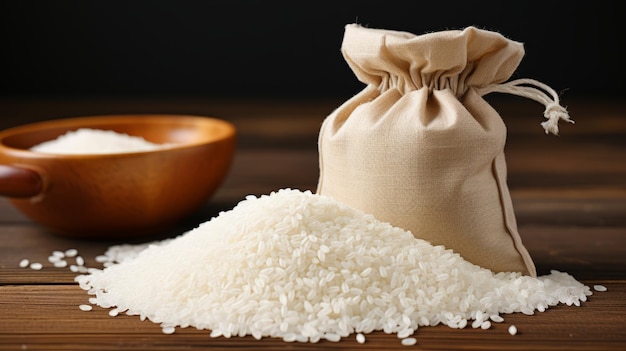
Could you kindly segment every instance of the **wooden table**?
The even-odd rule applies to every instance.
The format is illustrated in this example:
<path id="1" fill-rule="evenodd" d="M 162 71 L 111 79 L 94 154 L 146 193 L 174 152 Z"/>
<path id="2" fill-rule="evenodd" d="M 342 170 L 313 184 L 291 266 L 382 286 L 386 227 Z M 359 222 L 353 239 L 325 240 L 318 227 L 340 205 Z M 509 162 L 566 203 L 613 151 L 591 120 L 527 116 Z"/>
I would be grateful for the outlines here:
<path id="1" fill-rule="evenodd" d="M 603 284 L 609 289 L 605 292 L 597 292 L 579 307 L 560 305 L 532 316 L 520 314 L 504 315 L 506 321 L 487 330 L 467 328 L 460 331 L 443 326 L 420 328 L 416 334 L 418 345 L 407 348 L 394 336 L 379 332 L 367 335 L 367 343 L 361 346 L 351 337 L 338 343 L 299 344 L 268 338 L 258 341 L 250 337 L 210 338 L 208 332 L 187 328 L 170 335 L 163 334 L 159 325 L 131 316 L 108 317 L 107 310 L 96 308 L 88 314 L 79 310 L 78 305 L 87 302 L 88 295 L 73 282 L 74 275 L 66 268 L 45 268 L 39 271 L 18 267 L 22 257 L 46 263 L 52 250 L 78 249 L 88 266 L 98 267 L 95 257 L 117 242 L 72 240 L 53 235 L 15 210 L 6 198 L 0 198 L 0 350 L 167 350 L 256 348 L 265 350 L 330 348 L 335 349 L 505 350 L 626 350 L 626 102 L 577 99 L 565 101 L 577 125 L 563 125 L 560 137 L 546 136 L 538 124 L 543 120 L 541 105 L 521 99 L 491 100 L 510 128 L 506 152 L 509 171 L 509 182 L 521 234 L 542 276 L 553 269 L 569 273 L 586 285 Z M 318 173 L 317 134 L 322 121 L 342 100 L 285 101 L 249 100 L 218 100 L 189 98 L 99 99 L 0 99 L 0 128 L 44 119 L 110 113 L 182 113 L 215 116 L 232 120 L 239 129 L 239 147 L 230 175 L 211 201 L 179 225 L 145 241 L 177 235 L 216 215 L 218 211 L 231 208 L 248 194 L 263 194 L 282 188 L 315 189 Z M 520 332 L 513 337 L 507 333 L 508 324 L 515 324 Z"/>

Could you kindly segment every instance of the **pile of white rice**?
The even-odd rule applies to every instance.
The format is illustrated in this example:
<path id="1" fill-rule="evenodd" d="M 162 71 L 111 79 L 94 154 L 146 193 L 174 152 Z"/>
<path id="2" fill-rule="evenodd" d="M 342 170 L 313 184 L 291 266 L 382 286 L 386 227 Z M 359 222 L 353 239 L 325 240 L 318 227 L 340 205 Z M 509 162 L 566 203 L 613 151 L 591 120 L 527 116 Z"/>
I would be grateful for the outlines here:
<path id="1" fill-rule="evenodd" d="M 112 130 L 106 130 L 87 128 L 80 128 L 76 130 L 66 132 L 55 139 L 44 142 L 31 147 L 31 151 L 56 154 L 110 154 L 132 152 L 140 152 L 157 150 L 169 146 L 168 144 L 159 144 L 150 142 L 141 137 L 116 132 Z"/>
<path id="2" fill-rule="evenodd" d="M 409 338 L 421 326 L 447 325 L 452 328 L 474 327 L 488 329 L 492 322 L 503 322 L 502 314 L 520 312 L 529 315 L 558 304 L 577 305 L 593 292 L 566 273 L 553 271 L 550 275 L 534 278 L 516 273 L 495 273 L 467 262 L 456 253 L 416 238 L 409 232 L 379 221 L 373 217 L 323 196 L 291 189 L 284 189 L 259 197 L 249 196 L 230 211 L 224 212 L 179 237 L 148 245 L 111 247 L 104 257 L 116 262 L 101 270 L 95 269 L 75 279 L 92 296 L 90 303 L 112 310 L 111 316 L 121 312 L 162 324 L 164 333 L 172 333 L 178 326 L 210 330 L 211 337 L 245 336 L 282 338 L 286 341 L 316 342 L 322 339 L 337 341 L 352 334 L 362 341 L 363 335 L 375 331 L 394 333 L 401 339 Z"/>

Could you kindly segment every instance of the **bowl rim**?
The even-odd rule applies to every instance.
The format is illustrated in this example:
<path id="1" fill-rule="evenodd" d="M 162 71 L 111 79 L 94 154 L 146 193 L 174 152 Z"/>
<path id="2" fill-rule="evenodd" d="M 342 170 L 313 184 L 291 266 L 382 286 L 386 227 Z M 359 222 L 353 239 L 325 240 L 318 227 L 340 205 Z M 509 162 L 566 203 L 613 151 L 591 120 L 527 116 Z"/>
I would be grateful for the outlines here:
<path id="1" fill-rule="evenodd" d="M 15 126 L 0 130 L 0 153 L 16 155 L 29 158 L 111 158 L 154 153 L 191 148 L 235 138 L 237 131 L 235 125 L 230 121 L 216 117 L 188 114 L 167 114 L 135 113 L 133 114 L 106 114 L 59 118 L 39 121 Z M 94 154 L 78 154 L 48 153 L 13 147 L 4 142 L 5 138 L 29 132 L 60 128 L 65 128 L 69 131 L 81 128 L 93 128 L 89 125 L 99 125 L 98 129 L 103 129 L 102 126 L 110 125 L 129 124 L 165 124 L 173 121 L 182 122 L 186 120 L 192 122 L 204 122 L 221 126 L 223 131 L 214 138 L 206 141 L 175 143 L 156 150 L 151 150 Z"/>

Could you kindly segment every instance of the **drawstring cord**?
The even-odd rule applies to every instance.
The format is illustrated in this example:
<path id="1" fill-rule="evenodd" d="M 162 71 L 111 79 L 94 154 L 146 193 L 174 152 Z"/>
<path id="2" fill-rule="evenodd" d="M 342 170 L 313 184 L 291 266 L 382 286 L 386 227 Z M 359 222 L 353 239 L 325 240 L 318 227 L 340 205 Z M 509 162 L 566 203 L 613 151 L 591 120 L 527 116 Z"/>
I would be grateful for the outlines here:
<path id="1" fill-rule="evenodd" d="M 478 88 L 478 93 L 483 96 L 493 92 L 506 93 L 515 95 L 531 99 L 543 104 L 546 108 L 544 112 L 544 117 L 548 119 L 541 124 L 547 134 L 551 133 L 557 136 L 559 131 L 558 126 L 559 121 L 563 120 L 570 123 L 576 123 L 570 117 L 568 111 L 560 105 L 558 94 L 551 88 L 545 84 L 532 79 L 518 79 L 506 83 L 490 85 L 483 88 Z"/>

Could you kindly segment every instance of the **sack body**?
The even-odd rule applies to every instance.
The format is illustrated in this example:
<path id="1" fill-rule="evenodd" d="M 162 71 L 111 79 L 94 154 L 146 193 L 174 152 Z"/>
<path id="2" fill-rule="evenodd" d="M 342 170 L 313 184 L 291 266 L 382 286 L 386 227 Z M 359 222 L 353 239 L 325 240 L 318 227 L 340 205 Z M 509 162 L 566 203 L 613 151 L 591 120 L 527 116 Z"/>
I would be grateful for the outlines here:
<path id="1" fill-rule="evenodd" d="M 367 85 L 363 90 L 331 113 L 323 122 L 319 136 L 320 175 L 317 192 L 359 209 L 393 225 L 411 231 L 416 237 L 453 250 L 470 262 L 497 272 L 518 272 L 536 277 L 535 266 L 519 235 L 508 186 L 504 149 L 507 131 L 501 116 L 482 98 L 485 94 L 498 91 L 527 96 L 547 105 L 545 128 L 554 132 L 558 119 L 570 120 L 553 93 L 552 99 L 535 88 L 542 83 L 527 80 L 503 84 L 511 77 L 524 55 L 523 45 L 496 33 L 472 27 L 417 36 L 410 33 L 366 28 L 352 23 L 346 27 L 342 49 L 344 57 L 358 79 Z"/>

